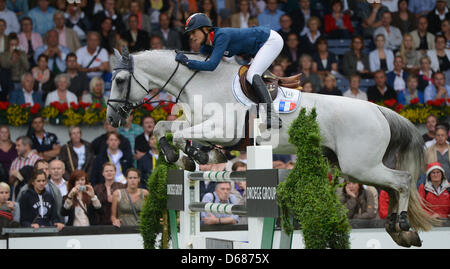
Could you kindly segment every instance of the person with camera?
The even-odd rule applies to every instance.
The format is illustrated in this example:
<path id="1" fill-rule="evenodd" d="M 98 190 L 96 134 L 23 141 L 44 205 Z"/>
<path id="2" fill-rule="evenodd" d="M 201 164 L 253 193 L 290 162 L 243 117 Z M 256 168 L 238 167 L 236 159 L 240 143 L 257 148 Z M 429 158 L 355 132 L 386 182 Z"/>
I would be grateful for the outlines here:
<path id="1" fill-rule="evenodd" d="M 11 79 L 14 85 L 14 89 L 18 89 L 21 90 L 21 79 L 22 75 L 26 73 L 30 66 L 25 52 L 19 48 L 19 41 L 18 37 L 16 33 L 12 33 L 8 35 L 9 43 L 9 49 L 0 54 L 0 67 L 5 69 L 9 69 L 11 73 Z"/>
<path id="2" fill-rule="evenodd" d="M 67 226 L 86 226 L 95 225 L 98 223 L 97 216 L 101 211 L 101 204 L 94 191 L 93 187 L 89 184 L 89 180 L 86 173 L 81 170 L 75 170 L 71 175 L 68 184 L 69 193 L 63 198 L 63 206 L 61 210 L 61 215 L 68 216 Z"/>

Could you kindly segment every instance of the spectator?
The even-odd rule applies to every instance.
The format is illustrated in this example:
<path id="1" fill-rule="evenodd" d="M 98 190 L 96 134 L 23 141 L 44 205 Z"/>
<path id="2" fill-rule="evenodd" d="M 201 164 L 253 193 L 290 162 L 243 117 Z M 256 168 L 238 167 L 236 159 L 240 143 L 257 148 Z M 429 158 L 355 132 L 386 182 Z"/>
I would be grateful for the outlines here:
<path id="1" fill-rule="evenodd" d="M 5 176 L 1 178 L 0 177 L 0 181 L 3 181 L 8 182 L 9 175 L 8 173 L 11 167 L 12 162 L 18 157 L 17 149 L 16 148 L 16 143 L 12 142 L 9 129 L 7 125 L 0 125 L 0 168 L 4 171 L 1 173 Z"/>
<path id="2" fill-rule="evenodd" d="M 137 226 L 139 222 L 139 215 L 143 205 L 145 199 L 148 194 L 147 190 L 139 188 L 140 180 L 140 171 L 134 168 L 126 169 L 126 175 L 127 187 L 123 189 L 118 189 L 114 191 L 113 196 L 111 211 L 111 220 L 113 225 L 117 227 L 126 226 Z"/>
<path id="3" fill-rule="evenodd" d="M 324 80 L 324 86 L 319 93 L 319 94 L 332 95 L 342 96 L 342 92 L 341 91 L 337 89 L 337 82 L 335 76 L 334 76 L 331 74 L 326 74 Z"/>
<path id="4" fill-rule="evenodd" d="M 10 186 L 4 182 L 0 182 L 0 228 L 7 228 L 12 226 L 13 222 L 20 223 L 20 208 L 18 203 L 11 201 L 9 201 L 11 190 Z"/>
<path id="5" fill-rule="evenodd" d="M 396 93 L 392 88 L 386 85 L 386 76 L 384 72 L 385 71 L 379 70 L 374 74 L 375 85 L 368 88 L 367 93 L 368 101 L 371 101 L 375 103 L 379 102 L 383 102 L 386 100 L 392 99 L 396 99 L 397 98 Z"/>
<path id="6" fill-rule="evenodd" d="M 152 35 L 150 38 L 150 49 L 153 50 L 159 50 L 164 49 L 163 41 L 161 36 L 157 35 Z M 193 42 L 191 42 L 195 44 L 197 43 Z"/>
<path id="7" fill-rule="evenodd" d="M 44 101 L 48 93 L 54 89 L 53 77 L 48 66 L 48 56 L 44 54 L 42 54 L 38 56 L 37 61 L 37 66 L 33 67 L 31 70 L 34 80 L 34 87 L 32 88 L 36 87 L 38 92 L 44 95 L 43 98 Z"/>
<path id="8" fill-rule="evenodd" d="M 419 80 L 419 90 L 424 91 L 426 87 L 433 84 L 432 79 L 434 71 L 431 68 L 431 61 L 429 57 L 427 56 L 422 56 L 419 61 L 420 65 L 420 69 L 418 74 Z"/>
<path id="9" fill-rule="evenodd" d="M 82 98 L 82 102 L 94 104 L 98 103 L 102 105 L 101 106 L 106 108 L 106 99 L 104 96 L 104 81 L 99 77 L 95 77 L 90 81 L 89 86 L 90 92 L 88 93 L 83 94 Z"/>
<path id="10" fill-rule="evenodd" d="M 450 19 L 446 19 L 442 21 L 441 26 L 441 32 L 437 33 L 442 35 L 446 38 L 447 42 L 446 45 L 446 49 L 450 49 Z"/>
<path id="11" fill-rule="evenodd" d="M 417 25 L 416 16 L 408 10 L 408 0 L 399 0 L 397 4 L 398 6 L 398 11 L 393 13 L 392 14 L 392 26 L 393 26 L 399 29 L 403 35 L 412 31 L 416 29 Z"/>
<path id="12" fill-rule="evenodd" d="M 84 171 L 76 170 L 70 174 L 71 175 L 67 184 L 68 194 L 63 199 L 63 206 L 61 210 L 61 216 L 68 216 L 67 226 L 86 226 L 97 225 L 98 221 L 97 216 L 101 211 L 101 204 L 95 193 L 93 188 L 89 183 L 89 179 L 87 175 Z"/>
<path id="13" fill-rule="evenodd" d="M 79 72 L 79 66 L 77 62 L 77 55 L 74 53 L 69 53 L 66 57 L 65 62 L 66 60 L 66 68 L 67 66 L 66 72 L 70 79 L 68 90 L 77 96 L 78 99 L 82 98 L 83 94 L 88 94 L 90 89 L 89 84 L 89 80 L 85 72 Z"/>
<path id="14" fill-rule="evenodd" d="M 134 152 L 134 146 L 135 140 L 137 136 L 143 133 L 143 128 L 137 124 L 133 123 L 133 114 L 130 114 L 126 121 L 125 125 L 121 127 L 119 127 L 118 132 L 121 135 L 127 138 L 130 143 L 132 152 Z"/>
<path id="15" fill-rule="evenodd" d="M 160 29 L 158 30 L 153 32 L 153 34 L 159 35 L 162 39 L 164 46 L 165 47 L 169 49 L 176 49 L 181 50 L 182 48 L 182 43 L 181 39 L 180 34 L 177 30 L 174 29 L 169 27 L 170 26 L 170 22 L 169 17 L 166 13 L 162 13 L 159 15 L 159 19 Z M 143 49 L 148 49 L 148 47 L 143 47 Z M 146 37 L 148 41 L 148 37 L 146 36 Z"/>
<path id="16" fill-rule="evenodd" d="M 435 7 L 436 1 L 436 0 L 425 1 L 419 0 L 409 0 L 409 10 L 417 16 L 425 15 L 425 16 Z"/>
<path id="17" fill-rule="evenodd" d="M 12 33 L 8 36 L 9 42 L 9 46 L 8 50 L 0 54 L 0 67 L 11 70 L 11 79 L 14 84 L 15 89 L 20 89 L 20 83 L 22 75 L 26 73 L 29 68 L 29 64 L 28 62 L 26 53 L 20 49 L 17 34 Z"/>
<path id="18" fill-rule="evenodd" d="M 139 51 L 146 50 L 149 48 L 149 35 L 146 31 L 138 29 L 138 19 L 137 15 L 130 15 L 128 18 L 129 31 L 124 32 L 123 37 L 128 43 L 129 51 L 131 52 L 135 52 Z M 167 18 L 167 27 L 168 25 L 168 20 Z M 179 34 L 176 31 L 175 34 Z M 181 41 L 180 44 L 181 46 Z"/>
<path id="19" fill-rule="evenodd" d="M 277 0 L 267 0 L 267 7 L 263 12 L 258 15 L 258 20 L 259 26 L 264 26 L 276 31 L 280 30 L 281 26 L 280 23 L 280 19 L 284 12 L 278 9 L 277 6 Z"/>
<path id="20" fill-rule="evenodd" d="M 5 33 L 7 23 L 6 22 L 4 19 L 0 18 L 0 53 L 4 53 L 3 52 L 8 50 L 9 42 L 8 37 Z"/>
<path id="21" fill-rule="evenodd" d="M 50 132 L 45 131 L 44 126 L 44 120 L 42 116 L 38 115 L 33 118 L 31 122 L 31 128 L 29 131 L 29 137 L 31 138 L 33 147 L 43 159 L 49 161 L 55 158 L 59 155 L 61 146 L 58 139 L 56 135 Z"/>
<path id="22" fill-rule="evenodd" d="M 33 31 L 38 33 L 43 36 L 51 29 L 55 27 L 53 20 L 53 14 L 55 13 L 56 9 L 50 6 L 49 0 L 37 0 L 37 6 L 29 11 L 28 15 L 33 21 Z"/>
<path id="23" fill-rule="evenodd" d="M 106 49 L 109 54 L 113 54 L 113 48 L 117 47 L 116 46 L 117 36 L 118 35 L 120 34 L 116 31 L 112 29 L 113 25 L 113 22 L 111 18 L 106 17 L 101 23 L 101 29 L 99 33 L 100 35 L 100 47 Z"/>
<path id="24" fill-rule="evenodd" d="M 322 86 L 321 85 L 322 83 L 319 75 L 315 72 L 312 69 L 313 62 L 312 61 L 312 57 L 306 54 L 304 54 L 300 57 L 299 66 L 300 66 L 300 70 L 299 71 L 303 74 L 302 79 L 304 80 L 308 80 L 312 83 L 314 91 L 312 92 L 316 93 L 319 92 Z"/>
<path id="25" fill-rule="evenodd" d="M 313 93 L 313 85 L 311 81 L 307 80 L 305 81 L 303 81 L 302 89 L 301 90 L 302 92 Z"/>
<path id="26" fill-rule="evenodd" d="M 427 17 L 429 24 L 428 29 L 430 33 L 436 34 L 441 28 L 441 23 L 446 19 L 450 19 L 450 14 L 447 6 L 447 2 L 444 0 L 436 0 L 436 4 L 434 9 L 428 13 Z"/>
<path id="27" fill-rule="evenodd" d="M 402 42 L 402 34 L 400 30 L 396 27 L 395 26 L 391 26 L 392 18 L 392 14 L 387 11 L 382 14 L 382 18 L 381 19 L 382 25 L 375 30 L 374 33 L 374 38 L 380 34 L 382 34 L 385 38 L 385 48 L 393 51 L 397 51 L 399 49 Z"/>
<path id="28" fill-rule="evenodd" d="M 150 138 L 153 134 L 153 131 L 156 123 L 154 119 L 150 116 L 149 115 L 147 116 L 143 116 L 141 119 L 141 123 L 143 131 L 143 133 L 142 133 L 136 137 L 134 145 L 135 152 L 134 159 L 139 160 L 150 151 L 150 147 L 149 142 Z"/>
<path id="29" fill-rule="evenodd" d="M 343 188 L 339 188 L 338 191 L 340 202 L 348 209 L 347 216 L 350 219 L 374 219 L 376 216 L 375 198 L 372 192 L 365 190 L 362 184 L 346 181 Z"/>
<path id="30" fill-rule="evenodd" d="M 435 72 L 432 77 L 434 84 L 431 84 L 426 87 L 424 91 L 424 102 L 426 103 L 431 100 L 435 100 L 443 98 L 446 100 L 449 98 L 450 94 L 450 86 L 446 85 L 445 84 L 445 74 L 442 72 Z"/>
<path id="31" fill-rule="evenodd" d="M 143 180 L 143 182 L 141 182 L 141 187 L 147 189 L 146 183 L 153 170 L 156 168 L 156 163 L 158 159 L 159 155 L 159 153 L 158 149 L 156 145 L 156 139 L 155 135 L 152 134 L 149 139 L 148 143 L 150 150 L 145 153 L 145 155 L 140 158 L 137 162 L 137 167 L 138 169 L 141 173 Z"/>
<path id="32" fill-rule="evenodd" d="M 382 25 L 381 17 L 384 12 L 389 11 L 387 7 L 381 5 L 381 3 L 376 1 L 370 4 L 368 3 L 359 3 L 360 9 L 358 10 L 359 16 L 362 22 L 361 24 L 364 38 L 373 38 L 373 34 L 376 28 L 383 26 Z"/>
<path id="33" fill-rule="evenodd" d="M 294 32 L 300 33 L 300 36 L 308 34 L 307 33 L 307 27 L 306 27 L 309 23 L 310 18 L 315 17 L 320 21 L 320 14 L 315 10 L 311 9 L 311 5 L 310 0 L 298 0 L 298 2 L 299 6 L 290 12 L 289 13 L 289 14 L 291 18 L 295 18 L 293 21 L 292 27 Z"/>
<path id="34" fill-rule="evenodd" d="M 14 104 L 21 105 L 28 103 L 32 106 L 35 104 L 39 104 L 39 105 L 43 106 L 43 102 L 41 93 L 34 91 L 33 90 L 34 81 L 33 76 L 31 73 L 26 73 L 22 76 L 21 85 L 22 85 L 22 89 L 17 89 L 11 92 L 9 100 L 10 104 Z"/>
<path id="35" fill-rule="evenodd" d="M 212 203 L 233 204 L 237 204 L 238 200 L 231 192 L 231 182 L 217 182 L 215 186 L 215 191 L 213 192 L 206 193 L 203 197 L 201 201 L 204 203 Z M 200 214 L 201 218 L 201 223 L 206 225 L 223 224 L 237 224 L 239 221 L 239 217 L 236 215 L 219 214 L 213 213 L 203 212 Z"/>
<path id="36" fill-rule="evenodd" d="M 94 26 L 93 28 L 97 30 L 100 30 L 100 26 L 106 17 L 111 18 L 113 22 L 113 27 L 111 28 L 119 33 L 121 33 L 125 30 L 125 26 L 122 21 L 122 16 L 118 13 L 116 12 L 115 7 L 115 1 L 113 0 L 105 0 L 103 3 L 103 10 L 96 13 L 93 18 L 92 21 Z"/>
<path id="37" fill-rule="evenodd" d="M 428 212 L 435 217 L 445 219 L 449 218 L 450 210 L 450 197 L 448 189 L 450 188 L 450 184 L 448 182 L 442 166 L 439 162 L 428 163 L 426 175 L 426 182 L 420 185 L 418 190 L 420 196 L 424 201 L 428 208 L 427 209 Z"/>
<path id="38" fill-rule="evenodd" d="M 41 170 L 37 170 L 33 175 L 28 185 L 28 189 L 24 192 L 19 201 L 21 214 L 20 219 L 21 226 L 26 227 L 31 227 L 37 229 L 41 227 L 56 226 L 60 231 L 65 225 L 59 221 L 56 203 L 52 195 L 46 191 L 45 187 L 47 183 L 46 174 Z"/>
<path id="39" fill-rule="evenodd" d="M 421 55 L 418 51 L 414 49 L 412 36 L 408 33 L 403 34 L 402 44 L 399 51 L 400 52 L 397 52 L 396 56 L 400 56 L 405 64 L 405 68 L 403 69 L 409 73 L 416 73 L 419 69 L 419 64 Z"/>
<path id="40" fill-rule="evenodd" d="M 273 160 L 273 169 L 285 169 L 286 167 L 286 163 L 282 160 Z"/>
<path id="41" fill-rule="evenodd" d="M 431 68 L 434 72 L 439 71 L 444 72 L 450 69 L 450 50 L 446 48 L 446 41 L 445 37 L 441 35 L 437 35 L 435 38 L 435 49 L 433 50 L 429 50 L 427 51 L 427 55 L 431 60 Z"/>
<path id="42" fill-rule="evenodd" d="M 392 71 L 393 69 L 394 56 L 393 52 L 389 49 L 385 48 L 385 38 L 383 34 L 378 34 L 375 38 L 376 49 L 370 52 L 369 57 L 370 68 L 371 72 L 374 72 L 381 69 L 382 70 L 386 72 L 388 71 Z"/>
<path id="43" fill-rule="evenodd" d="M 216 3 L 211 0 L 202 0 L 198 2 L 199 8 L 199 12 L 206 14 L 211 20 L 213 26 L 216 27 L 221 27 L 221 18 L 218 14 L 217 10 Z"/>
<path id="44" fill-rule="evenodd" d="M 71 51 L 69 52 L 74 52 L 81 47 L 80 41 L 76 32 L 71 28 L 66 26 L 65 23 L 65 16 L 63 12 L 61 11 L 56 11 L 53 16 L 53 20 L 55 24 L 55 28 L 54 29 L 58 32 L 59 36 L 59 45 L 66 47 Z"/>
<path id="45" fill-rule="evenodd" d="M 369 68 L 370 69 L 369 59 L 367 54 L 363 53 L 364 45 L 364 41 L 362 36 L 356 36 L 352 38 L 350 50 L 344 54 L 342 62 L 342 71 L 344 75 L 348 78 L 355 74 L 357 74 L 363 77 L 367 77 L 370 76 Z"/>
<path id="46" fill-rule="evenodd" d="M 41 36 L 39 33 L 33 32 L 33 21 L 28 17 L 24 17 L 21 21 L 21 31 L 18 35 L 20 47 L 24 49 L 31 67 L 37 64 L 34 59 L 34 55 L 37 48 L 43 45 L 43 41 Z"/>
<path id="47" fill-rule="evenodd" d="M 316 72 L 322 77 L 329 73 L 335 74 L 338 73 L 338 59 L 336 55 L 328 50 L 328 45 L 326 37 L 321 37 L 316 41 L 317 52 L 312 55 L 313 63 L 312 71 Z"/>
<path id="48" fill-rule="evenodd" d="M 394 61 L 394 69 L 386 74 L 387 78 L 387 82 L 386 83 L 389 87 L 393 88 L 396 92 L 405 90 L 406 88 L 406 80 L 409 74 L 403 70 L 404 66 L 404 64 L 403 59 L 399 56 L 395 56 Z"/>
<path id="49" fill-rule="evenodd" d="M 410 75 L 406 80 L 406 86 L 407 86 L 405 90 L 397 91 L 397 102 L 403 105 L 409 105 L 411 102 L 411 100 L 418 98 L 420 104 L 424 104 L 424 96 L 423 92 L 419 91 L 418 92 L 417 86 L 418 88 L 418 80 L 417 76 L 413 75 Z"/>
<path id="50" fill-rule="evenodd" d="M 93 162 L 95 157 L 90 143 L 82 139 L 82 129 L 78 126 L 71 126 L 69 129 L 69 135 L 70 139 L 67 144 L 63 146 L 59 155 L 59 159 L 64 163 L 65 167 L 65 172 L 64 177 L 69 178 L 73 171 L 78 170 L 84 171 L 87 175 L 88 178 L 90 178 L 93 166 Z"/>
<path id="51" fill-rule="evenodd" d="M 343 94 L 344 97 L 354 98 L 362 100 L 367 101 L 367 94 L 359 89 L 360 83 L 360 77 L 358 74 L 354 74 L 350 76 L 349 82 L 350 88 L 346 91 Z"/>
<path id="52" fill-rule="evenodd" d="M 99 225 L 112 225 L 111 218 L 111 209 L 114 190 L 121 189 L 125 188 L 125 185 L 114 181 L 116 172 L 116 167 L 110 162 L 106 162 L 108 163 L 103 164 L 103 169 L 102 174 L 105 180 L 104 184 L 99 184 L 95 185 L 94 190 L 97 195 L 102 207 L 101 208 L 102 212 L 99 216 Z"/>
<path id="53" fill-rule="evenodd" d="M 100 35 L 96 32 L 89 32 L 87 38 L 87 45 L 77 50 L 76 53 L 78 62 L 81 66 L 80 71 L 87 73 L 88 78 L 92 78 L 96 76 L 102 76 L 102 72 L 109 72 L 109 59 L 107 51 L 99 46 L 100 44 Z"/>
<path id="54" fill-rule="evenodd" d="M 109 132 L 117 132 L 117 128 L 113 127 L 108 121 L 105 121 L 103 126 L 106 132 L 106 133 L 103 134 L 99 136 L 92 141 L 92 146 L 94 150 L 94 154 L 97 156 L 101 153 L 106 144 L 106 137 Z M 126 155 L 131 154 L 132 154 L 130 143 L 126 138 L 119 134 L 119 137 L 121 142 L 119 146 L 120 150 L 122 150 Z M 92 178 L 91 181 L 92 183 Z"/>
<path id="55" fill-rule="evenodd" d="M 284 46 L 281 52 L 281 55 L 285 57 L 291 62 L 291 66 L 298 66 L 298 62 L 300 58 L 301 54 L 298 35 L 295 33 L 290 33 L 288 36 Z M 286 16 L 288 15 L 283 15 Z"/>
<path id="56" fill-rule="evenodd" d="M 7 28 L 6 26 L 5 34 L 8 35 L 11 33 L 18 33 L 20 30 L 20 26 L 16 15 L 13 11 L 9 10 L 6 6 L 6 0 L 0 0 L 0 18 L 5 20 L 6 24 Z"/>
<path id="57" fill-rule="evenodd" d="M 87 34 L 88 30 L 91 29 L 91 23 L 87 16 L 81 9 L 79 5 L 69 3 L 65 14 L 66 19 L 65 22 L 66 26 L 71 28 L 76 32 L 81 44 L 83 44 L 86 42 Z"/>
<path id="58" fill-rule="evenodd" d="M 435 138 L 435 129 L 437 122 L 437 118 L 435 115 L 431 114 L 429 115 L 428 115 L 426 119 L 426 123 L 427 133 L 423 134 L 424 143 L 432 140 Z"/>
<path id="59" fill-rule="evenodd" d="M 231 194 L 235 196 L 237 200 L 236 204 L 241 205 L 246 205 L 246 181 L 237 181 L 232 184 Z M 244 162 L 236 161 L 232 166 L 232 171 L 245 171 L 247 170 L 247 166 Z"/>
<path id="60" fill-rule="evenodd" d="M 349 15 L 343 12 L 344 6 L 341 0 L 333 0 L 331 4 L 331 13 L 326 15 L 324 18 L 324 22 L 325 34 L 330 38 L 350 38 L 354 31 Z"/>
<path id="61" fill-rule="evenodd" d="M 58 75 L 55 77 L 55 83 L 57 87 L 57 89 L 49 93 L 46 98 L 45 105 L 45 106 L 49 106 L 52 102 L 66 103 L 69 105 L 72 103 L 78 104 L 78 100 L 75 94 L 69 91 L 68 90 L 68 89 L 70 85 L 70 77 L 67 73 L 63 73 Z"/>
<path id="62" fill-rule="evenodd" d="M 239 12 L 231 15 L 231 27 L 236 28 L 248 28 L 248 22 L 250 15 L 251 17 L 250 10 L 250 5 L 249 0 L 240 0 L 239 3 Z"/>
<path id="63" fill-rule="evenodd" d="M 29 5 L 27 0 L 14 0 L 16 1 L 11 0 L 7 0 L 6 3 L 8 9 L 15 12 L 16 15 L 18 19 L 22 19 L 25 16 L 27 16 L 29 9 Z"/>
<path id="64" fill-rule="evenodd" d="M 285 14 L 280 17 L 280 23 L 281 29 L 277 31 L 286 43 L 288 39 L 288 37 L 290 34 L 294 34 L 297 38 L 298 41 L 299 35 L 298 33 L 293 31 L 291 27 L 292 25 L 292 20 L 290 16 L 286 14 Z M 285 45 L 284 48 L 286 47 Z"/>
<path id="65" fill-rule="evenodd" d="M 131 151 L 127 152 L 123 152 L 119 147 L 121 140 L 119 134 L 115 132 L 108 132 L 106 139 L 106 147 L 104 147 L 96 157 L 94 161 L 94 165 L 91 177 L 91 181 L 93 185 L 104 183 L 104 180 L 101 169 L 102 165 L 107 162 L 111 162 L 115 165 L 116 169 L 115 182 L 126 183 L 126 179 L 122 171 L 125 171 L 129 168 L 133 166 L 133 160 L 132 156 Z"/>
<path id="66" fill-rule="evenodd" d="M 67 180 L 64 179 L 65 169 L 65 165 L 63 164 L 65 163 L 60 160 L 52 160 L 49 164 L 49 180 L 56 186 L 57 186 L 63 198 L 68 192 L 67 183 Z"/>
<path id="67" fill-rule="evenodd" d="M 163 0 L 155 2 L 150 0 L 144 0 L 144 10 L 150 17 L 151 24 L 153 29 L 159 28 L 158 21 L 159 14 L 167 12 L 171 16 L 173 9 L 174 5 L 171 5 L 170 0 Z M 199 1 L 188 1 L 188 8 L 189 12 L 193 12 L 196 13 L 198 8 L 200 12 L 206 13 L 204 7 L 202 10 L 203 2 Z M 214 8 L 215 13 L 217 17 L 217 9 Z M 208 15 L 212 20 L 214 16 L 210 16 L 209 12 Z M 184 17 L 186 18 L 193 13 L 189 13 L 189 15 Z M 220 24 L 213 24 L 214 26 L 218 26 Z M 211 2 L 212 6 L 215 2 Z M 183 11 L 183 15 L 187 15 L 184 13 Z M 183 0 L 182 2 L 187 2 Z M 184 28 L 184 23 L 183 26 Z"/>
<path id="68" fill-rule="evenodd" d="M 422 16 L 418 18 L 417 29 L 413 31 L 410 33 L 413 38 L 414 46 L 415 49 L 419 51 L 422 55 L 425 55 L 427 50 L 431 50 L 435 49 L 435 36 L 431 33 L 427 31 L 428 27 L 428 21 L 426 17 Z"/>
<path id="69" fill-rule="evenodd" d="M 32 149 L 32 142 L 30 138 L 26 136 L 21 136 L 16 139 L 16 145 L 17 157 L 12 161 L 9 172 L 9 183 L 11 186 L 14 185 L 14 181 L 18 178 L 17 175 L 19 170 L 26 166 L 34 166 L 37 161 L 42 158 Z"/>
<path id="70" fill-rule="evenodd" d="M 129 13 L 124 16 L 123 18 L 123 22 L 126 28 L 126 30 L 129 30 L 128 19 L 130 15 L 136 15 L 138 18 L 138 29 L 141 30 L 148 32 L 146 33 L 150 33 L 152 32 L 151 27 L 150 18 L 145 12 L 141 12 L 144 10 L 142 4 L 141 6 L 142 1 L 135 0 L 131 0 L 129 3 Z"/>
<path id="71" fill-rule="evenodd" d="M 34 56 L 35 63 L 39 55 L 44 54 L 48 57 L 48 66 L 54 76 L 65 71 L 66 69 L 65 61 L 66 57 L 70 52 L 68 48 L 63 46 L 59 44 L 59 33 L 55 30 L 49 30 L 46 35 L 46 44 L 36 49 Z M 42 1 L 47 1 L 45 0 L 39 0 Z"/>
<path id="72" fill-rule="evenodd" d="M 381 190 L 379 196 L 379 202 L 378 200 L 379 208 L 379 215 L 380 219 L 386 219 L 388 214 L 389 202 L 389 197 L 388 193 L 384 190 Z"/>
<path id="73" fill-rule="evenodd" d="M 439 162 L 444 171 L 444 175 L 447 180 L 450 173 L 450 159 L 449 155 L 450 150 L 450 146 L 447 141 L 448 137 L 448 130 L 445 126 L 441 125 L 437 125 L 435 128 L 435 144 L 433 144 L 426 149 L 425 156 L 425 162 L 428 164 L 432 163 Z"/>
<path id="74" fill-rule="evenodd" d="M 8 98 L 10 94 L 14 89 L 14 85 L 11 79 L 11 74 L 10 69 L 6 69 L 1 67 L 1 64 L 0 67 L 0 101 L 7 101 Z"/>

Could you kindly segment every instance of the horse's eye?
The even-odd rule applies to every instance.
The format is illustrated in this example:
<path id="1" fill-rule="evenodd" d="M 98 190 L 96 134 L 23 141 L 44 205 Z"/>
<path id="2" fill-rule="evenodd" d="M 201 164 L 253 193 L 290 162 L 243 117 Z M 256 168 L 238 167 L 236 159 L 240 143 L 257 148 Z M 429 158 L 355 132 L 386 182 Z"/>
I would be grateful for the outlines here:
<path id="1" fill-rule="evenodd" d="M 123 78 L 117 78 L 116 81 L 117 84 L 121 84 L 125 82 L 125 79 Z"/>

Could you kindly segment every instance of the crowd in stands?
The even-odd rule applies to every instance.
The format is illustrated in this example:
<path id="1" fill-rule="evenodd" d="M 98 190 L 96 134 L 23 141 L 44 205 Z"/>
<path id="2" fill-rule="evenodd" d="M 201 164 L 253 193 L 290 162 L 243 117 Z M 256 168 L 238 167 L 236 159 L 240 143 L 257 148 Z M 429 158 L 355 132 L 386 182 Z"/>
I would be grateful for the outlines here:
<path id="1" fill-rule="evenodd" d="M 375 102 L 393 99 L 404 105 L 416 99 L 421 103 L 442 98 L 449 103 L 450 87 L 450 13 L 447 0 L 383 0 L 379 1 L 335 0 L 115 0 L 81 0 L 81 4 L 60 0 L 0 0 L 0 101 L 8 101 L 12 104 L 40 104 L 81 102 L 98 103 L 105 108 L 111 86 L 111 71 L 117 61 L 114 51 L 126 46 L 132 52 L 150 49 L 173 49 L 198 52 L 200 47 L 183 34 L 186 19 L 195 12 L 202 12 L 208 15 L 216 27 L 240 27 L 265 26 L 277 31 L 285 41 L 283 50 L 270 69 L 279 76 L 287 76 L 302 72 L 302 91 L 355 98 Z M 0 215 L 25 227 L 56 226 L 120 225 L 136 225 L 143 200 L 148 193 L 146 180 L 154 168 L 159 155 L 153 131 L 155 120 L 149 116 L 142 119 L 140 126 L 132 123 L 132 115 L 124 127 L 114 128 L 108 122 L 104 123 L 105 132 L 92 141 L 84 141 L 81 127 L 75 126 L 68 129 L 70 141 L 60 141 L 56 135 L 46 131 L 44 119 L 38 115 L 33 120 L 27 133 L 12 142 L 8 126 L 0 126 Z M 420 195 L 438 209 L 433 213 L 446 218 L 450 212 L 450 197 L 447 190 L 450 167 L 449 125 L 430 114 L 427 120 L 427 132 L 424 137 L 428 170 L 418 182 Z M 346 181 L 340 192 L 341 201 L 347 206 L 349 218 L 386 218 L 388 197 L 384 191 Z M 201 183 L 201 201 L 245 204 L 245 183 Z M 201 170 L 246 170 L 246 153 L 242 152 L 224 164 L 199 166 Z M 202 214 L 203 224 L 244 223 L 242 217 Z M 294 164 L 292 156 L 274 156 L 274 168 L 291 169 Z M 251 60 L 241 55 L 225 60 L 245 64 Z"/>

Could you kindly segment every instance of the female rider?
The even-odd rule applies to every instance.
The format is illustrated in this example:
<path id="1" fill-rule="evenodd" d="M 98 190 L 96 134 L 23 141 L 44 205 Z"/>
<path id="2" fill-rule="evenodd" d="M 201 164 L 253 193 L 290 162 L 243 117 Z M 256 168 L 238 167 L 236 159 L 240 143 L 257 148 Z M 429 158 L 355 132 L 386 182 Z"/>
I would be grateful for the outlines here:
<path id="1" fill-rule="evenodd" d="M 247 80 L 256 90 L 260 103 L 267 103 L 267 128 L 271 128 L 271 121 L 272 99 L 261 77 L 280 53 L 283 47 L 283 39 L 277 32 L 265 27 L 237 28 L 221 28 L 213 27 L 210 19 L 204 13 L 195 13 L 186 20 L 185 30 L 190 36 L 191 40 L 202 45 L 200 53 L 210 55 L 209 61 L 199 61 L 188 59 L 187 56 L 180 52 L 177 54 L 175 60 L 193 70 L 212 71 L 216 69 L 223 56 L 230 57 L 243 54 L 253 57 L 253 61 L 247 73 Z M 281 128 L 281 121 L 279 121 L 278 128 Z"/>

